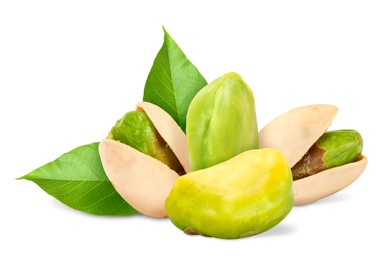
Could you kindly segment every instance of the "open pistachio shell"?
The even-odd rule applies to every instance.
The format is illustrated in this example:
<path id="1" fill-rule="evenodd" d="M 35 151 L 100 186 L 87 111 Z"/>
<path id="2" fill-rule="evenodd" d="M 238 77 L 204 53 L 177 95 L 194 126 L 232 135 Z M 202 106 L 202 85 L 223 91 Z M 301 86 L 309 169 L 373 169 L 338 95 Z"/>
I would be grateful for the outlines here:
<path id="1" fill-rule="evenodd" d="M 309 105 L 295 108 L 281 115 L 269 123 L 259 131 L 259 148 L 273 148 L 279 150 L 285 157 L 290 166 L 293 167 L 319 138 L 327 129 L 333 120 L 338 110 L 336 106 L 330 105 L 321 104 L 317 105 Z"/>
<path id="2" fill-rule="evenodd" d="M 335 193 L 343 189 L 349 185 L 357 179 L 365 169 L 367 164 L 367 158 L 363 156 L 359 161 L 322 171 L 314 175 L 294 181 L 293 183 L 294 195 L 294 205 L 301 205 L 308 204 L 330 195 Z"/>
<path id="3" fill-rule="evenodd" d="M 166 217 L 165 208 L 165 201 L 175 181 L 179 176 L 176 172 L 170 169 L 169 167 L 158 160 L 146 155 L 127 145 L 108 139 L 103 139 L 99 145 L 99 152 L 103 167 L 109 179 L 118 193 L 133 207 L 142 214 L 157 218 L 162 218 Z"/>
<path id="4" fill-rule="evenodd" d="M 144 111 L 153 123 L 155 127 L 161 136 L 169 146 L 187 173 L 191 171 L 189 160 L 187 140 L 185 134 L 170 115 L 163 110 L 159 107 L 151 103 L 147 102 L 139 102 L 137 105 L 137 110 Z"/>

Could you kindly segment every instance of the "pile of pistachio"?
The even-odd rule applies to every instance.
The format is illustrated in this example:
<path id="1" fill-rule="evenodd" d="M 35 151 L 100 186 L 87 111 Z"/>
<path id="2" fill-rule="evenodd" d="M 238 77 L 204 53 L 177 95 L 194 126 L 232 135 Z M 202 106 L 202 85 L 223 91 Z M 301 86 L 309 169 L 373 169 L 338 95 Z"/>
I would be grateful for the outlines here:
<path id="1" fill-rule="evenodd" d="M 106 139 L 102 140 L 99 145 L 99 153 L 105 172 L 116 190 L 131 206 L 144 215 L 159 218 L 169 217 L 173 224 L 188 234 L 197 234 L 221 238 L 239 238 L 258 234 L 272 228 L 285 218 L 293 206 L 311 203 L 334 193 L 346 187 L 359 177 L 366 167 L 367 159 L 362 153 L 363 143 L 360 134 L 353 130 L 327 131 L 337 111 L 337 107 L 330 105 L 311 105 L 295 108 L 276 118 L 258 132 L 254 98 L 251 90 L 237 73 L 228 73 L 218 78 L 199 91 L 191 102 L 187 115 L 186 135 L 171 117 L 162 108 L 147 102 L 138 103 L 136 110 L 125 114 L 112 128 Z"/>

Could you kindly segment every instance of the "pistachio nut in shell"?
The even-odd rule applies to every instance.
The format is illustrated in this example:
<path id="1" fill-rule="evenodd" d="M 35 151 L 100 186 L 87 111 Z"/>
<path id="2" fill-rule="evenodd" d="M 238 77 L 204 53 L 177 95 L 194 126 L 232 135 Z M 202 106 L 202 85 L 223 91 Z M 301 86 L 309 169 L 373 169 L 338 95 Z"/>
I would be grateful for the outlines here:
<path id="1" fill-rule="evenodd" d="M 117 191 L 130 205 L 141 213 L 148 216 L 160 218 L 166 217 L 164 206 L 165 199 L 175 179 L 182 174 L 189 170 L 189 165 L 186 136 L 173 119 L 162 109 L 150 103 L 142 102 L 137 105 L 137 111 L 128 112 L 120 119 L 116 123 L 111 129 L 106 139 L 101 142 L 99 146 L 99 151 L 103 166 L 108 177 Z"/>
<path id="2" fill-rule="evenodd" d="M 108 134 L 107 139 L 111 139 L 128 145 L 140 152 L 159 160 L 181 175 L 185 173 L 183 167 L 169 146 L 156 129 L 153 123 L 145 113 L 140 111 L 132 111 L 125 114 L 122 118 L 117 121 Z"/>
<path id="3" fill-rule="evenodd" d="M 291 170 L 282 154 L 274 148 L 250 150 L 239 154 L 231 159 L 205 169 L 192 172 L 178 178 L 175 182 L 166 201 L 166 211 L 173 224 L 188 234 L 201 234 L 207 236 L 229 239 L 251 236 L 261 233 L 275 226 L 287 216 L 293 205 L 293 192 Z"/>
<path id="4" fill-rule="evenodd" d="M 139 102 L 137 105 L 137 110 L 144 111 L 153 123 L 157 130 L 161 136 L 169 146 L 183 167 L 186 173 L 191 171 L 189 159 L 188 150 L 187 139 L 185 134 L 170 115 L 163 110 L 159 107 L 151 103 L 147 102 Z"/>
<path id="5" fill-rule="evenodd" d="M 276 118 L 265 126 L 259 133 L 259 139 L 260 147 L 271 147 L 279 150 L 284 154 L 292 169 L 300 161 L 318 139 L 324 134 L 331 123 L 337 111 L 337 107 L 330 105 L 310 105 L 293 109 Z M 362 155 L 359 155 L 358 161 L 328 169 L 295 181 L 293 182 L 294 190 L 294 205 L 301 205 L 311 203 L 322 198 L 330 195 L 346 187 L 358 178 L 364 170 L 367 163 L 367 158 Z M 361 152 L 362 142 L 358 141 L 354 149 Z M 332 153 L 337 156 L 336 152 Z"/>
<path id="6" fill-rule="evenodd" d="M 325 132 L 313 145 L 300 161 L 292 167 L 293 181 L 310 176 L 327 169 L 344 165 L 358 160 L 361 156 L 363 145 L 363 141 L 360 133 L 354 130 L 346 130 L 337 130 Z"/>
<path id="7" fill-rule="evenodd" d="M 132 111 L 127 113 L 120 119 L 116 123 L 111 129 L 106 139 L 115 140 L 128 145 L 143 153 L 159 160 L 166 164 L 181 175 L 190 171 L 187 143 L 185 134 L 172 118 L 164 110 L 153 104 L 145 102 L 140 102 L 137 106 L 137 111 Z"/>
<path id="8" fill-rule="evenodd" d="M 120 143 L 114 140 L 104 139 L 99 143 L 99 152 L 103 167 L 109 179 L 118 193 L 123 197 L 125 201 L 142 214 L 152 217 L 158 218 L 162 218 L 166 217 L 165 208 L 165 201 L 175 181 L 179 176 L 178 174 L 160 161 L 142 153 L 135 149 L 125 144 Z"/>
<path id="9" fill-rule="evenodd" d="M 335 193 L 343 189 L 355 181 L 362 173 L 365 169 L 367 164 L 367 158 L 363 155 L 360 160 L 347 164 L 337 167 L 322 171 L 309 177 L 300 179 L 293 182 L 294 194 L 294 205 L 303 205 L 308 204 Z"/>
<path id="10" fill-rule="evenodd" d="M 316 141 L 320 138 L 332 122 L 338 110 L 336 106 L 323 104 L 316 105 L 309 105 L 295 108 L 279 116 L 270 122 L 259 131 L 259 148 L 274 148 L 283 153 L 291 168 L 297 163 Z"/>
<path id="11" fill-rule="evenodd" d="M 189 149 L 190 162 L 192 170 L 197 170 L 206 168 L 217 164 L 227 160 L 242 152 L 252 149 L 258 149 L 258 133 L 257 122 L 254 99 L 252 91 L 238 73 L 230 72 L 214 80 L 198 92 L 190 104 L 187 115 L 187 123 L 186 130 Z"/>

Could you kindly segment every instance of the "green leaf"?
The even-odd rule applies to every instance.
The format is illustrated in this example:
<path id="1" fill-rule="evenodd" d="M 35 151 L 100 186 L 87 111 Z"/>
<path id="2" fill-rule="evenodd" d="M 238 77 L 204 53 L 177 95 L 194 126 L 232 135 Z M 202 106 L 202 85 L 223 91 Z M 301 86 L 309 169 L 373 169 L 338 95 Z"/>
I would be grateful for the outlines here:
<path id="1" fill-rule="evenodd" d="M 110 215 L 121 216 L 139 213 L 129 205 L 116 191 L 107 177 L 102 166 L 98 150 L 98 143 L 92 143 L 90 144 L 78 147 L 71 151 L 64 154 L 52 162 L 48 163 L 24 176 L 18 179 L 23 179 L 33 181 L 45 191 L 63 203 L 72 208 L 85 212 L 98 215 Z"/>
<path id="2" fill-rule="evenodd" d="M 153 65 L 147 79 L 144 90 L 143 100 L 157 105 L 166 111 L 178 124 L 185 133 L 186 130 L 186 117 L 189 104 L 200 89 L 207 85 L 206 81 L 193 64 L 187 59 L 185 55 L 176 43 L 164 28 L 164 42 L 154 61 Z"/>

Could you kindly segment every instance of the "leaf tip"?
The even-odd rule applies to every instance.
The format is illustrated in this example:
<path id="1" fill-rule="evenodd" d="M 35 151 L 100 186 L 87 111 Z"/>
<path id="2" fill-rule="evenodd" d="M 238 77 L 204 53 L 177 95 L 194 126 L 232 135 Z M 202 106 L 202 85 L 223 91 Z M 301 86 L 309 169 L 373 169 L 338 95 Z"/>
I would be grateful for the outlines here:
<path id="1" fill-rule="evenodd" d="M 170 35 L 166 29 L 164 25 L 161 27 L 163 28 L 164 36 L 164 41 L 170 40 L 173 41 L 172 37 Z"/>
<path id="2" fill-rule="evenodd" d="M 15 180 L 21 180 L 26 179 L 25 176 L 27 175 L 23 175 L 23 176 L 15 178 Z"/>
<path id="3" fill-rule="evenodd" d="M 168 34 L 169 35 L 167 31 L 168 30 L 166 30 L 164 25 L 162 25 L 162 28 L 165 35 Z"/>
<path id="4" fill-rule="evenodd" d="M 15 180 L 27 180 L 31 181 L 35 178 L 32 177 L 32 172 L 29 173 L 19 177 L 15 178 Z"/>

